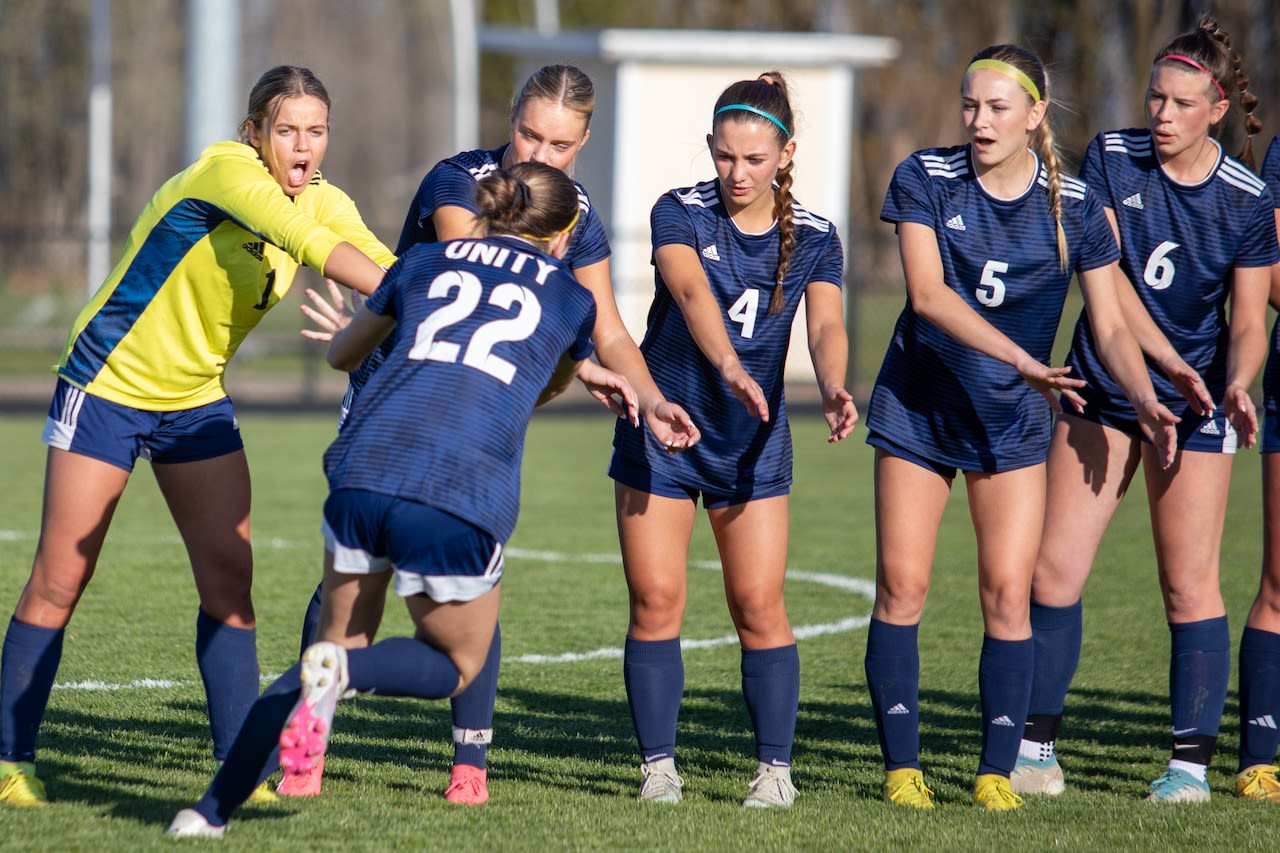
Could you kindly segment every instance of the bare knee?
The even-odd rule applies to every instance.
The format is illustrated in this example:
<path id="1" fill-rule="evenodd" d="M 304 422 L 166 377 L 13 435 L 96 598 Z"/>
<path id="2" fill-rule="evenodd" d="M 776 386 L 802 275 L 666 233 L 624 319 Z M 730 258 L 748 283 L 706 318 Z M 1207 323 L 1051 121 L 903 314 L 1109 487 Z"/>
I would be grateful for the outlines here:
<path id="1" fill-rule="evenodd" d="M 784 602 L 780 595 L 752 594 L 730 601 L 731 615 L 742 643 L 749 648 L 770 648 L 788 644 L 793 641 Z"/>
<path id="2" fill-rule="evenodd" d="M 650 584 L 642 588 L 633 587 L 631 593 L 631 635 L 638 639 L 666 639 L 678 635 L 682 622 L 686 599 L 683 585 L 665 584 Z"/>
<path id="3" fill-rule="evenodd" d="M 1011 583 L 987 589 L 983 589 L 980 596 L 982 605 L 985 631 L 990 636 L 1000 639 L 1024 639 L 1030 635 L 1030 602 L 1028 590 L 1025 584 Z"/>
<path id="4" fill-rule="evenodd" d="M 878 580 L 874 611 L 876 618 L 893 624 L 908 625 L 918 623 L 921 619 L 929 589 L 929 580 L 927 576 L 909 576 L 888 570 L 883 570 Z"/>
<path id="5" fill-rule="evenodd" d="M 1039 604 L 1049 607 L 1068 607 L 1080 600 L 1090 567 L 1085 565 L 1064 564 L 1041 553 L 1037 560 L 1034 571 L 1031 589 L 1031 597 Z"/>
<path id="6" fill-rule="evenodd" d="M 92 565 L 82 565 L 71 571 L 54 571 L 48 564 L 47 557 L 38 553 L 31 575 L 21 595 L 14 615 L 23 623 L 50 628 L 62 628 L 68 623 L 92 575 Z"/>

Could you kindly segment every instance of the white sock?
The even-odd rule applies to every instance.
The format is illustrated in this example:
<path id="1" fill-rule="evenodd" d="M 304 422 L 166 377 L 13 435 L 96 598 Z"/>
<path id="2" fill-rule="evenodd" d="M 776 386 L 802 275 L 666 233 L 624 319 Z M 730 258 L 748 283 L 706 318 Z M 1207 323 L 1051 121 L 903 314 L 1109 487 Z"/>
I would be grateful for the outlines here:
<path id="1" fill-rule="evenodd" d="M 1019 755 L 1030 760 L 1041 761 L 1041 762 L 1049 760 L 1054 757 L 1054 742 L 1045 743 L 1024 739 L 1022 739 L 1019 748 Z"/>
<path id="2" fill-rule="evenodd" d="M 1181 770 L 1193 776 L 1200 782 L 1206 782 L 1206 777 L 1207 767 L 1196 763 L 1178 760 L 1170 760 L 1167 767 L 1172 770 Z"/>

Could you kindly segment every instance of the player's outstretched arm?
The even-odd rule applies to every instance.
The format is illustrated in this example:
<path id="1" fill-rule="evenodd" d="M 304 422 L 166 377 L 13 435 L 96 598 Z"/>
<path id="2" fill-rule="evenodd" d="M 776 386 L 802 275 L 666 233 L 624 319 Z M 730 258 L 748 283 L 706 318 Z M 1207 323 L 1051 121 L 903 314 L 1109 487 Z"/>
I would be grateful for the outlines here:
<path id="1" fill-rule="evenodd" d="M 577 377 L 586 387 L 590 394 L 618 417 L 624 418 L 634 426 L 639 426 L 639 406 L 636 392 L 628 381 L 622 376 L 599 365 L 589 359 L 581 362 L 576 372 Z"/>
<path id="2" fill-rule="evenodd" d="M 683 314 L 691 336 L 701 352 L 717 369 L 731 392 L 744 406 L 748 413 L 767 422 L 770 416 L 767 400 L 761 388 L 743 367 L 725 329 L 720 310 L 697 255 L 688 245 L 668 244 L 657 247 L 655 261 L 666 285 Z"/>
<path id="3" fill-rule="evenodd" d="M 592 337 L 600 364 L 625 377 L 635 389 L 640 410 L 651 433 L 670 450 L 681 450 L 693 446 L 700 438 L 700 433 L 683 407 L 666 399 L 654 381 L 641 353 L 622 320 L 614 300 L 609 260 L 573 269 L 574 277 L 592 293 L 596 300 L 597 315 Z"/>

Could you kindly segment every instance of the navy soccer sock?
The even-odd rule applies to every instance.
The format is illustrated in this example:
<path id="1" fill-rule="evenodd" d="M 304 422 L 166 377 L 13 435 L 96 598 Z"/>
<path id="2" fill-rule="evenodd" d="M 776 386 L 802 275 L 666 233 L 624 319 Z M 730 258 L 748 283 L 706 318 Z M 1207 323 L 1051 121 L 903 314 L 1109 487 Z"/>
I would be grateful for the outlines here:
<path id="1" fill-rule="evenodd" d="M 1239 652 L 1240 734 L 1239 764 L 1238 771 L 1260 764 L 1267 765 L 1276 763 L 1277 749 L 1280 744 L 1280 716 L 1280 634 L 1246 626 L 1243 632 Z"/>
<path id="2" fill-rule="evenodd" d="M 800 683 L 800 662 L 796 643 L 781 647 L 757 650 L 741 649 L 741 671 L 743 696 L 752 720 L 758 761 L 775 766 L 789 766 L 797 719 Z"/>
<path id="3" fill-rule="evenodd" d="M 278 768 L 279 736 L 301 693 L 300 664 L 295 664 L 275 681 L 250 708 L 243 725 L 231 745 L 225 760 L 202 798 L 194 807 L 210 824 L 221 826 L 226 823 L 235 809 L 246 801 L 255 788 Z"/>
<path id="4" fill-rule="evenodd" d="M 1066 696 L 1078 665 L 1082 640 L 1082 606 L 1080 601 L 1065 607 L 1048 607 L 1032 600 L 1030 614 L 1034 645 L 1034 673 L 1029 711 L 1033 715 L 1062 716 L 1064 709 Z"/>
<path id="5" fill-rule="evenodd" d="M 911 767 L 919 770 L 919 718 L 918 705 L 919 681 L 918 625 L 895 625 L 872 618 L 869 627 L 864 666 L 886 771 Z"/>
<path id="6" fill-rule="evenodd" d="M 299 658 L 311 644 L 315 642 L 317 638 L 320 619 L 323 583 L 317 585 L 312 597 L 309 602 L 305 613 L 301 632 Z"/>
<path id="7" fill-rule="evenodd" d="M 1188 623 L 1170 624 L 1171 639 L 1170 684 L 1173 736 L 1173 760 L 1207 766 L 1211 761 L 1225 703 L 1230 665 L 1229 630 L 1227 616 Z"/>
<path id="8" fill-rule="evenodd" d="M 256 653 L 256 633 L 254 629 L 237 629 L 219 622 L 199 610 L 196 625 L 196 658 L 206 692 L 207 707 L 212 735 L 214 757 L 219 760 L 225 759 L 232 743 L 259 691 L 259 671 Z"/>
<path id="9" fill-rule="evenodd" d="M 1033 639 L 1010 641 L 984 636 L 979 668 L 979 683 L 983 722 L 983 735 L 978 774 L 996 774 L 1008 777 L 1014 768 L 1029 706 L 1035 649 Z"/>
<path id="10" fill-rule="evenodd" d="M 501 635 L 500 626 L 495 626 L 495 631 L 483 669 L 463 692 L 451 700 L 451 708 L 454 748 L 453 763 L 469 765 L 483 769 L 486 765 L 486 753 L 491 740 L 501 655 Z"/>
<path id="11" fill-rule="evenodd" d="M 459 672 L 448 656 L 427 643 L 408 637 L 392 637 L 366 648 L 348 650 L 349 687 L 359 692 L 375 692 L 380 695 L 438 699 L 447 697 L 457 689 Z"/>
<path id="12" fill-rule="evenodd" d="M 662 758 L 674 758 L 677 722 L 684 684 L 684 671 L 679 638 L 662 641 L 641 641 L 627 637 L 624 648 L 624 681 L 634 726 L 643 761 L 647 763 Z"/>
<path id="13" fill-rule="evenodd" d="M 0 760 L 12 762 L 34 762 L 36 740 L 62 654 L 64 630 L 43 628 L 25 624 L 12 617 L 7 630 L 0 662 Z"/>

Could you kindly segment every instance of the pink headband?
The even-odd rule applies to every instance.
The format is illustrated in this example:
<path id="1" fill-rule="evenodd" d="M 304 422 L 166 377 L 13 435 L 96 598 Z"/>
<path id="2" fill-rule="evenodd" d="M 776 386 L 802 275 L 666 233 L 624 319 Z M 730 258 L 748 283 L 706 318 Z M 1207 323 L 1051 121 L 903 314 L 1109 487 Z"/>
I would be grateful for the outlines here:
<path id="1" fill-rule="evenodd" d="M 1189 65 L 1205 74 L 1213 82 L 1219 93 L 1221 98 L 1225 100 L 1227 96 L 1222 86 L 1213 74 L 1206 68 L 1198 62 L 1191 58 L 1180 54 L 1167 54 L 1161 57 L 1157 61 L 1172 60 L 1176 60 Z"/>

